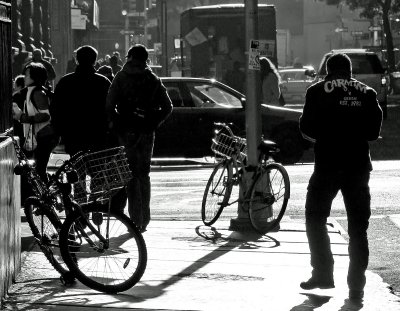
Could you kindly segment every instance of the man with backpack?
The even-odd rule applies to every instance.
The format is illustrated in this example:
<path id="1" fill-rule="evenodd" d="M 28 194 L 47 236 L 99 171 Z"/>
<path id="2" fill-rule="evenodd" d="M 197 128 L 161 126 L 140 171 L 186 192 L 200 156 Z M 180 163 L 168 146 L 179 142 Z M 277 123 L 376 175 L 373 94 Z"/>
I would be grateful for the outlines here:
<path id="1" fill-rule="evenodd" d="M 125 146 L 129 164 L 134 176 L 127 185 L 128 207 L 129 215 L 143 233 L 150 221 L 150 191 L 151 185 L 149 175 L 155 137 L 155 131 L 172 112 L 172 103 L 162 82 L 147 65 L 148 53 L 145 46 L 138 44 L 129 49 L 127 56 L 127 62 L 114 78 L 107 97 L 107 112 L 110 122 L 110 127 L 117 133 L 120 143 Z"/>

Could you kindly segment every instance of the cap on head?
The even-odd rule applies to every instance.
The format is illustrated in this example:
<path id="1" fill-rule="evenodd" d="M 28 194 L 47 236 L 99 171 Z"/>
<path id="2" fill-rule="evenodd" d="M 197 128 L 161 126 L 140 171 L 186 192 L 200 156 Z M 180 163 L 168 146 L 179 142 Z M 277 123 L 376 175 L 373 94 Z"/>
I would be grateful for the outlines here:
<path id="1" fill-rule="evenodd" d="M 346 54 L 340 53 L 336 54 L 334 54 L 327 59 L 326 68 L 328 73 L 341 72 L 347 74 L 351 76 L 352 70 L 352 66 L 350 58 Z"/>
<path id="2" fill-rule="evenodd" d="M 148 58 L 148 52 L 145 46 L 140 44 L 136 44 L 130 48 L 126 56 L 127 58 L 132 57 L 133 60 L 137 60 L 141 62 L 146 62 Z"/>

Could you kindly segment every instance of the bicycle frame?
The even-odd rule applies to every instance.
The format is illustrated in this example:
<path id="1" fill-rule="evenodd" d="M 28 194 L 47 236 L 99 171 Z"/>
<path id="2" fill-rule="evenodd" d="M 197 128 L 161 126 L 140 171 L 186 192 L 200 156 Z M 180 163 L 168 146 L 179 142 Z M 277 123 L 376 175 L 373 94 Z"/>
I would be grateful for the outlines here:
<path id="1" fill-rule="evenodd" d="M 70 191 L 70 183 L 64 183 L 60 181 L 60 173 L 65 170 L 67 171 L 70 164 L 73 160 L 83 153 L 78 153 L 64 163 L 59 169 L 56 174 L 49 175 L 49 183 L 47 184 L 41 179 L 36 170 L 34 161 L 28 159 L 16 140 L 11 131 L 6 133 L 12 140 L 19 164 L 17 170 L 16 174 L 24 175 L 27 179 L 29 184 L 31 185 L 35 195 L 40 202 L 45 203 L 41 206 L 50 210 L 55 207 L 60 211 L 65 208 L 66 214 L 76 211 L 82 215 L 82 219 L 86 219 L 84 212 L 80 205 L 74 202 L 71 196 Z M 86 224 L 105 246 L 108 247 L 108 242 L 109 236 L 103 237 L 100 233 L 91 223 L 86 221 Z M 91 246 L 97 248 L 95 244 L 86 233 L 82 230 L 82 234 Z M 109 223 L 109 216 L 107 222 L 107 235 L 108 235 Z M 53 211 L 55 216 L 61 221 L 56 213 Z M 42 224 L 41 233 L 43 234 L 44 229 Z"/>

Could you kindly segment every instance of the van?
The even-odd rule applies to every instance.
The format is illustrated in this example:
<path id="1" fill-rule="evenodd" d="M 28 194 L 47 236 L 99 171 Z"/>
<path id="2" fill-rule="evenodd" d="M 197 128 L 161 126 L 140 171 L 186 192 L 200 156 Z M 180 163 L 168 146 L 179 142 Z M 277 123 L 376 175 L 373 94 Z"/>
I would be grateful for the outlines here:
<path id="1" fill-rule="evenodd" d="M 388 82 L 386 70 L 382 65 L 381 61 L 376 53 L 365 49 L 337 49 L 325 54 L 322 59 L 319 67 L 315 82 L 324 79 L 327 73 L 326 70 L 326 62 L 329 57 L 336 53 L 342 53 L 348 55 L 352 63 L 352 74 L 353 78 L 366 84 L 374 89 L 377 93 L 377 98 L 383 112 L 384 120 L 387 116 L 387 106 Z"/>

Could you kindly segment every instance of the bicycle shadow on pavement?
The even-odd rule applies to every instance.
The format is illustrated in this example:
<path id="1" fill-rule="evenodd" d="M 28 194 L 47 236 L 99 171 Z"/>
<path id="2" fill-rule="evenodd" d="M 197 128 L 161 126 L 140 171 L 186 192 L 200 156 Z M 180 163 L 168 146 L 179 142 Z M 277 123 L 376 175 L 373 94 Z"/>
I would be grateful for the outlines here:
<path id="1" fill-rule="evenodd" d="M 260 241 L 264 242 L 268 242 L 269 248 L 280 246 L 280 242 L 273 238 L 267 235 L 262 235 L 255 232 L 246 232 L 246 234 L 242 234 L 234 231 L 228 235 L 224 235 L 214 227 L 199 226 L 194 229 L 198 237 L 202 238 L 207 245 L 218 246 L 206 255 L 200 258 L 179 272 L 171 276 L 167 279 L 163 281 L 158 285 L 153 286 L 142 281 L 126 292 L 118 295 L 119 300 L 125 296 L 131 302 L 136 300 L 141 301 L 154 298 L 161 296 L 166 292 L 167 288 L 177 283 L 185 278 L 205 278 L 214 279 L 219 276 L 203 273 L 195 273 L 205 266 L 222 256 L 236 249 L 256 249 L 261 247 L 255 243 Z"/>

